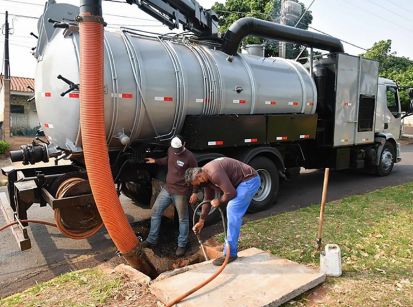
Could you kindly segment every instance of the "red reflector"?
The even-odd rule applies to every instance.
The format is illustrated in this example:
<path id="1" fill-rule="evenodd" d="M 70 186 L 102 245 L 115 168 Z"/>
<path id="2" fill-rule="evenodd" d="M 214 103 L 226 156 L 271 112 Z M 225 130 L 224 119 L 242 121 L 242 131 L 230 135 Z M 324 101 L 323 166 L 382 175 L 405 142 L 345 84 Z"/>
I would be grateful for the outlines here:
<path id="1" fill-rule="evenodd" d="M 172 102 L 173 101 L 173 97 L 164 97 L 164 101 L 167 102 Z"/>
<path id="2" fill-rule="evenodd" d="M 79 98 L 80 96 L 80 94 L 78 93 L 69 93 L 69 98 Z"/>
<path id="3" fill-rule="evenodd" d="M 224 141 L 216 141 L 216 144 L 219 145 L 223 145 L 224 143 Z"/>
<path id="4" fill-rule="evenodd" d="M 246 100 L 240 100 L 239 103 L 242 104 L 246 104 Z"/>
<path id="5" fill-rule="evenodd" d="M 122 99 L 131 99 L 133 98 L 133 94 L 131 93 L 122 93 L 121 96 Z"/>
<path id="6" fill-rule="evenodd" d="M 51 92 L 45 92 L 44 95 L 44 97 L 51 97 L 52 96 Z"/>

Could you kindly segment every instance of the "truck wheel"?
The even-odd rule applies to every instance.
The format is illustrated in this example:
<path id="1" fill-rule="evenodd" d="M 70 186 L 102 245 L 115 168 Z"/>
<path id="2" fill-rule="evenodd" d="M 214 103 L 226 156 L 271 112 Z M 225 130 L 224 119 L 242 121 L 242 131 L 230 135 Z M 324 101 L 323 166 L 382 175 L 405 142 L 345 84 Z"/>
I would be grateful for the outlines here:
<path id="1" fill-rule="evenodd" d="M 141 183 L 130 181 L 126 182 L 123 182 L 121 187 L 121 191 L 125 196 L 129 198 L 140 207 L 148 207 L 149 209 L 152 193 L 152 188 L 150 183 Z"/>
<path id="2" fill-rule="evenodd" d="M 265 157 L 257 157 L 249 163 L 258 173 L 260 177 L 261 181 L 261 185 L 258 191 L 254 197 L 248 209 L 250 213 L 261 211 L 274 204 L 278 195 L 279 187 L 279 177 L 278 170 L 275 164 L 269 159 Z"/>
<path id="3" fill-rule="evenodd" d="M 381 153 L 380 158 L 379 164 L 376 168 L 376 174 L 379 176 L 386 176 L 390 174 L 393 168 L 395 159 L 395 151 L 394 147 L 390 142 L 386 142 Z"/>

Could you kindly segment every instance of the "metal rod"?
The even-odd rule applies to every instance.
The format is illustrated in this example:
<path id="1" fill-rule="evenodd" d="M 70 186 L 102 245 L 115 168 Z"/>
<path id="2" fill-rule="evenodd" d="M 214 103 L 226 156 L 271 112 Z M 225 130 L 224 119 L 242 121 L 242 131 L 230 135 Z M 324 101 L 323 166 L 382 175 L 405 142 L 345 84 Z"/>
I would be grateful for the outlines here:
<path id="1" fill-rule="evenodd" d="M 328 190 L 329 174 L 329 168 L 326 168 L 324 174 L 324 178 L 322 196 L 320 208 L 320 213 L 318 229 L 317 240 L 317 250 L 320 251 L 321 249 L 321 244 L 323 227 L 324 219 L 324 212 L 327 195 Z"/>

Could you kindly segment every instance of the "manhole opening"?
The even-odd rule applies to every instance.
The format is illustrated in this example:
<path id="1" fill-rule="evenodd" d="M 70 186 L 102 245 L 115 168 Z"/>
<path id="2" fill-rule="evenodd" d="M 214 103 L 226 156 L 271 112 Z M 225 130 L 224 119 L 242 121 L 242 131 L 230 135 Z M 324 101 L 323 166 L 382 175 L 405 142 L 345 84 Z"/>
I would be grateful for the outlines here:
<path id="1" fill-rule="evenodd" d="M 177 247 L 177 240 L 179 233 L 178 227 L 179 227 L 178 223 L 163 216 L 162 220 L 160 232 L 157 245 L 151 248 L 146 248 L 145 253 L 148 260 L 156 271 L 151 277 L 153 279 L 160 275 L 161 273 L 205 261 L 205 260 L 196 237 L 191 230 L 189 233 L 189 239 L 187 251 L 184 256 L 178 257 L 175 255 Z M 146 239 L 150 230 L 150 220 L 133 223 L 133 228 L 138 237 L 142 238 L 142 241 Z M 190 224 L 190 229 L 193 228 Z"/>

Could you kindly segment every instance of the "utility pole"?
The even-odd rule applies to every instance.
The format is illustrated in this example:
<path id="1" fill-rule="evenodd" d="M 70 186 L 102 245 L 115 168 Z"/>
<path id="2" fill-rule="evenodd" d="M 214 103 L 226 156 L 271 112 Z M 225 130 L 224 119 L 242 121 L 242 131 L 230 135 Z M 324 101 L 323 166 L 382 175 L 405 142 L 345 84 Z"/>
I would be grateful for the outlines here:
<path id="1" fill-rule="evenodd" d="M 4 30 L 5 28 L 4 36 L 5 34 L 4 55 L 4 76 L 2 94 L 3 97 L 1 97 L 4 103 L 3 108 L 3 115 L 2 136 L 5 141 L 10 137 L 10 95 L 10 84 L 11 80 L 10 71 L 10 66 L 9 43 L 9 31 L 10 33 L 8 18 L 8 10 L 5 13 L 5 25 Z"/>
<path id="2" fill-rule="evenodd" d="M 4 55 L 4 75 L 5 79 L 10 79 L 10 69 L 9 50 L 9 30 L 8 15 L 8 11 L 6 11 L 5 14 L 5 31 L 4 35 L 5 35 Z"/>
<path id="3" fill-rule="evenodd" d="M 287 0 L 281 0 L 280 17 L 280 24 L 282 25 L 286 25 L 285 10 L 285 1 Z M 279 57 L 284 58 L 286 58 L 286 42 L 282 41 L 280 41 L 279 44 Z"/>
<path id="4" fill-rule="evenodd" d="M 303 16 L 302 13 L 302 8 L 300 4 L 295 0 L 281 0 L 280 19 L 280 24 L 289 26 L 296 27 Z M 287 57 L 287 42 L 280 42 L 279 47 L 279 56 L 283 58 Z"/>

